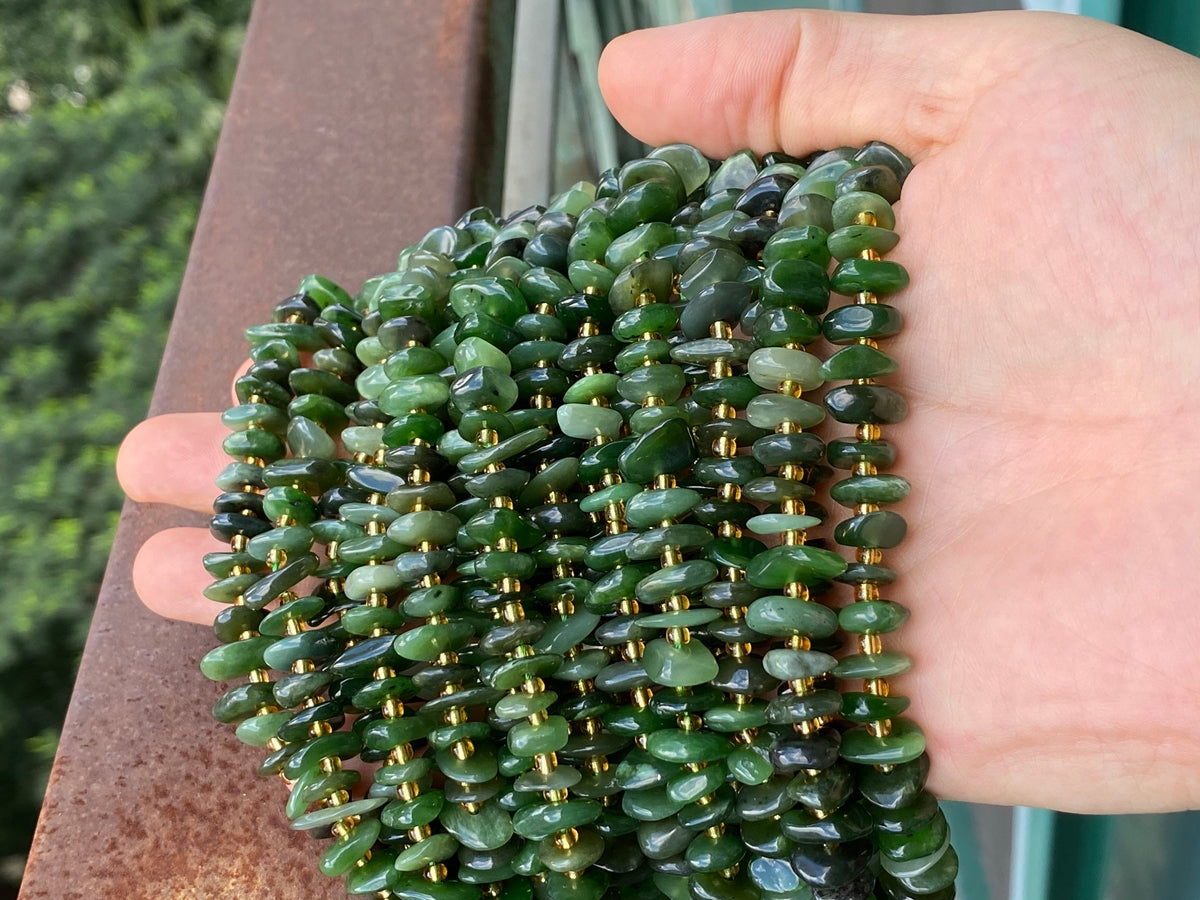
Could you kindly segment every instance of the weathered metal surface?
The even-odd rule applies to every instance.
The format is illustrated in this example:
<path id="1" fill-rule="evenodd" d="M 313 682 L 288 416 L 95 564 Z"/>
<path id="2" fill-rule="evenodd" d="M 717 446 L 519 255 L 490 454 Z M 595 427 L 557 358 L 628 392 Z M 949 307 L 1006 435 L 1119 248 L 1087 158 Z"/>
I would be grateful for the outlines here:
<path id="1" fill-rule="evenodd" d="M 309 272 L 319 271 L 353 288 L 368 274 L 392 267 L 397 249 L 469 206 L 487 37 L 484 0 L 430 3 L 425 0 L 258 0 L 252 19 L 152 406 L 153 412 L 215 410 L 227 404 L 231 373 L 246 353 L 240 335 Z M 252 774 L 261 752 L 238 744 L 227 727 L 214 730 L 208 711 L 221 690 L 198 675 L 197 661 L 213 642 L 206 628 L 164 621 L 144 610 L 132 592 L 129 569 L 136 549 L 149 534 L 169 525 L 202 523 L 203 519 L 170 509 L 125 506 L 22 888 L 21 899 L 140 898 L 344 898 L 344 886 L 316 872 L 317 843 L 289 830 L 282 812 L 283 785 Z"/>

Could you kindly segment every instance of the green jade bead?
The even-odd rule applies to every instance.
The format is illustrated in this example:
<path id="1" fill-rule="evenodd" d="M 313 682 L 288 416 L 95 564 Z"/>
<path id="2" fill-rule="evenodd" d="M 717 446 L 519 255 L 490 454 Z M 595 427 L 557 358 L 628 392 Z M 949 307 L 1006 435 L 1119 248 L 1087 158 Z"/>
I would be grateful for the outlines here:
<path id="1" fill-rule="evenodd" d="M 657 604 L 672 596 L 683 595 L 696 591 L 713 581 L 718 576 L 718 566 L 709 560 L 686 560 L 686 561 L 659 568 L 636 583 L 635 594 L 639 601 L 646 604 Z"/>
<path id="2" fill-rule="evenodd" d="M 508 731 L 508 748 L 515 756 L 528 757 L 559 751 L 565 746 L 570 735 L 566 719 L 560 716 L 552 716 L 536 724 L 529 722 L 520 722 Z"/>
<path id="3" fill-rule="evenodd" d="M 669 687 L 689 687 L 705 683 L 715 677 L 719 669 L 718 662 L 709 649 L 697 640 L 692 640 L 676 645 L 663 640 L 654 640 L 645 645 L 642 660 L 647 675 L 659 684 Z"/>
<path id="4" fill-rule="evenodd" d="M 853 344 L 838 351 L 821 365 L 820 370 L 821 376 L 826 380 L 845 380 L 874 378 L 891 374 L 897 370 L 898 365 L 894 359 L 876 348 L 865 344 Z"/>
<path id="5" fill-rule="evenodd" d="M 456 373 L 460 375 L 477 366 L 485 366 L 499 371 L 505 374 L 510 374 L 512 369 L 509 356 L 498 348 L 479 337 L 470 336 L 464 339 L 455 349 L 453 363 Z"/>
<path id="6" fill-rule="evenodd" d="M 698 492 L 687 488 L 667 488 L 641 491 L 628 497 L 625 506 L 625 520 L 632 528 L 646 528 L 682 518 L 694 508 L 702 499 Z"/>
<path id="7" fill-rule="evenodd" d="M 639 259 L 618 273 L 608 294 L 608 301 L 614 313 L 625 314 L 635 309 L 640 298 L 647 295 L 665 300 L 671 296 L 673 269 L 669 261 L 658 259 Z"/>
<path id="8" fill-rule="evenodd" d="M 836 198 L 833 203 L 832 216 L 835 230 L 854 225 L 872 225 L 885 229 L 894 229 L 896 221 L 893 207 L 884 197 L 869 191 L 849 191 Z"/>
<path id="9" fill-rule="evenodd" d="M 323 874 L 330 877 L 337 877 L 350 871 L 374 845 L 382 827 L 380 820 L 373 818 L 361 819 L 344 837 L 337 838 L 323 853 L 319 862 L 319 867 Z"/>
<path id="10" fill-rule="evenodd" d="M 600 860 L 605 855 L 605 843 L 603 838 L 595 832 L 584 830 L 576 832 L 578 839 L 568 848 L 563 850 L 553 838 L 542 839 L 538 847 L 538 855 L 541 862 L 554 873 L 578 873 L 586 870 Z"/>
<path id="11" fill-rule="evenodd" d="M 756 385 L 771 390 L 778 390 L 784 382 L 792 382 L 806 392 L 821 387 L 825 379 L 822 373 L 822 363 L 818 358 L 801 350 L 778 347 L 768 347 L 755 350 L 750 356 L 747 367 L 749 377 Z"/>
<path id="12" fill-rule="evenodd" d="M 843 735 L 840 753 L 843 758 L 851 762 L 872 766 L 899 765 L 917 759 L 925 750 L 925 737 L 920 728 L 910 720 L 897 718 L 891 720 L 892 726 L 889 734 L 877 737 L 869 733 L 864 726 L 857 726 L 846 731 Z"/>
<path id="13" fill-rule="evenodd" d="M 911 659 L 902 653 L 893 651 L 871 654 L 854 654 L 840 659 L 835 670 L 836 677 L 847 680 L 856 679 L 866 680 L 891 677 L 908 671 L 912 664 Z"/>
<path id="14" fill-rule="evenodd" d="M 458 803 L 446 804 L 439 817 L 440 825 L 462 845 L 478 851 L 497 850 L 509 842 L 513 835 L 512 818 L 496 803 L 485 803 L 475 812 L 471 812 Z"/>
<path id="15" fill-rule="evenodd" d="M 578 828 L 593 823 L 601 815 L 603 808 L 599 802 L 591 800 L 572 800 L 559 803 L 534 803 L 520 808 L 513 814 L 512 822 L 515 833 L 529 840 L 542 840 L 553 836 L 569 828 Z"/>
<path id="16" fill-rule="evenodd" d="M 618 463 L 622 474 L 628 482 L 649 483 L 660 474 L 673 474 L 687 467 L 695 458 L 693 437 L 687 423 L 680 419 L 669 419 L 649 431 L 637 437 L 621 452 Z"/>
<path id="17" fill-rule="evenodd" d="M 565 403 L 557 408 L 556 416 L 560 431 L 567 436 L 588 440 L 598 438 L 613 439 L 619 436 L 625 421 L 618 410 L 600 406 L 576 403 Z"/>
<path id="18" fill-rule="evenodd" d="M 640 258 L 651 256 L 656 250 L 674 241 L 674 229 L 666 222 L 649 222 L 635 227 L 613 240 L 604 253 L 604 267 L 611 272 L 621 272 Z M 603 292 L 607 293 L 612 283 L 603 286 Z"/>
<path id="19" fill-rule="evenodd" d="M 709 162 L 700 151 L 690 145 L 682 143 L 662 145 L 650 151 L 648 158 L 666 161 L 675 172 L 680 180 L 685 196 L 689 196 L 708 181 L 711 171 Z"/>
<path id="20" fill-rule="evenodd" d="M 901 501 L 909 495 L 911 487 L 908 481 L 899 476 L 891 474 L 877 474 L 875 475 L 857 475 L 835 483 L 830 489 L 830 497 L 843 506 L 852 507 L 861 504 L 887 505 Z"/>
<path id="21" fill-rule="evenodd" d="M 825 419 L 825 410 L 819 405 L 797 397 L 781 394 L 764 394 L 756 397 L 746 405 L 746 418 L 750 424 L 758 428 L 772 430 L 787 422 L 800 428 L 811 428 Z"/>
<path id="22" fill-rule="evenodd" d="M 842 608 L 838 614 L 839 622 L 844 631 L 856 634 L 882 634 L 894 631 L 904 624 L 909 618 L 909 610 L 901 604 L 885 600 L 858 601 Z"/>
<path id="23" fill-rule="evenodd" d="M 809 314 L 822 314 L 828 306 L 831 286 L 830 278 L 823 266 L 809 259 L 782 259 L 766 267 L 763 272 L 761 287 L 761 302 L 764 308 L 779 308 L 784 307 L 797 308 Z"/>
<path id="24" fill-rule="evenodd" d="M 825 407 L 834 419 L 845 424 L 896 424 L 906 418 L 908 411 L 907 403 L 897 392 L 883 385 L 854 383 L 837 387 L 828 391 L 824 398 Z"/>
<path id="25" fill-rule="evenodd" d="M 881 303 L 869 303 L 865 304 L 849 304 L 834 310 L 823 318 L 820 329 L 828 341 L 835 344 L 849 344 L 863 338 L 872 339 L 886 338 L 898 334 L 904 325 L 901 313 L 894 307 Z"/>
<path id="26" fill-rule="evenodd" d="M 214 681 L 227 681 L 242 677 L 263 666 L 263 653 L 275 642 L 275 638 L 258 636 L 219 646 L 205 654 L 200 661 L 201 672 L 208 678 Z"/>
<path id="27" fill-rule="evenodd" d="M 751 785 L 764 784 L 774 773 L 774 767 L 769 758 L 765 749 L 754 746 L 744 746 L 732 751 L 726 761 L 729 772 L 738 782 Z"/>
<path id="28" fill-rule="evenodd" d="M 773 263 L 785 259 L 801 259 L 810 260 L 823 267 L 827 266 L 831 258 L 827 244 L 829 235 L 824 229 L 811 225 L 778 228 L 764 245 L 761 256 L 764 266 L 769 266 Z"/>
<path id="29" fill-rule="evenodd" d="M 646 433 L 668 419 L 680 419 L 688 422 L 687 411 L 676 406 L 665 405 L 656 405 L 641 408 L 635 411 L 629 418 L 628 425 L 633 434 L 638 435 Z"/>
<path id="30" fill-rule="evenodd" d="M 786 585 L 794 582 L 810 585 L 831 579 L 845 571 L 847 563 L 839 554 L 806 545 L 783 545 L 771 548 L 755 557 L 747 567 L 746 572 L 747 581 L 754 586 L 772 589 L 781 589 Z"/>
<path id="31" fill-rule="evenodd" d="M 794 635 L 803 635 L 815 638 L 825 638 L 837 632 L 838 619 L 835 612 L 819 603 L 780 595 L 757 598 L 748 608 L 745 621 L 755 631 L 761 634 L 782 637 Z"/>
<path id="32" fill-rule="evenodd" d="M 415 375 L 391 380 L 377 397 L 381 411 L 390 416 L 398 416 L 412 412 L 437 410 L 448 402 L 451 395 L 449 385 L 439 375 Z"/>
<path id="33" fill-rule="evenodd" d="M 679 311 L 665 303 L 650 303 L 627 310 L 618 316 L 611 329 L 613 336 L 625 342 L 630 342 L 640 339 L 643 335 L 652 334 L 662 335 L 671 333 L 679 321 Z"/>
<path id="34" fill-rule="evenodd" d="M 820 519 L 813 516 L 797 514 L 764 514 L 751 517 L 745 524 L 748 529 L 757 534 L 774 534 L 789 531 L 802 531 L 815 527 L 821 523 Z"/>
<path id="35" fill-rule="evenodd" d="M 792 681 L 817 677 L 834 670 L 838 663 L 837 659 L 823 652 L 811 650 L 777 648 L 767 651 L 763 658 L 763 666 L 767 673 L 783 681 Z"/>
<path id="36" fill-rule="evenodd" d="M 897 292 L 908 286 L 909 275 L 902 265 L 890 260 L 879 260 L 856 258 L 850 258 L 839 263 L 830 279 L 831 290 L 842 295 L 853 295 L 861 293 L 869 293 L 877 295 L 889 295 Z"/>
<path id="37" fill-rule="evenodd" d="M 562 399 L 564 403 L 583 404 L 599 398 L 610 398 L 616 395 L 616 389 L 620 376 L 614 373 L 597 373 L 583 376 L 571 385 L 564 394 Z"/>
<path id="38" fill-rule="evenodd" d="M 863 548 L 889 549 L 899 545 L 906 535 L 907 525 L 903 517 L 889 510 L 877 510 L 848 518 L 839 523 L 835 528 L 834 536 L 836 541 L 842 545 Z"/>
<path id="39" fill-rule="evenodd" d="M 717 872 L 728 869 L 737 864 L 746 853 L 746 848 L 736 834 L 726 833 L 716 837 L 703 832 L 695 838 L 688 847 L 685 856 L 688 866 L 693 872 L 706 873 Z"/>
<path id="40" fill-rule="evenodd" d="M 881 255 L 885 255 L 897 245 L 900 237 L 893 229 L 861 224 L 851 224 L 837 229 L 829 235 L 827 243 L 829 252 L 834 259 L 841 260 L 858 257 L 866 250 L 872 250 Z"/>
<path id="41" fill-rule="evenodd" d="M 444 861 L 452 857 L 457 851 L 459 844 L 451 834 L 439 832 L 411 845 L 397 855 L 394 865 L 395 869 L 401 872 L 418 872 L 433 864 Z"/>
<path id="42" fill-rule="evenodd" d="M 623 375 L 617 386 L 618 393 L 623 399 L 640 404 L 650 398 L 657 398 L 667 404 L 673 403 L 680 397 L 687 382 L 683 369 L 676 364 L 656 364 L 641 366 Z"/>
<path id="43" fill-rule="evenodd" d="M 705 731 L 694 731 L 688 732 L 670 728 L 653 731 L 646 738 L 646 750 L 652 756 L 665 762 L 682 764 L 705 763 L 723 760 L 728 756 L 733 746 L 725 736 Z"/>

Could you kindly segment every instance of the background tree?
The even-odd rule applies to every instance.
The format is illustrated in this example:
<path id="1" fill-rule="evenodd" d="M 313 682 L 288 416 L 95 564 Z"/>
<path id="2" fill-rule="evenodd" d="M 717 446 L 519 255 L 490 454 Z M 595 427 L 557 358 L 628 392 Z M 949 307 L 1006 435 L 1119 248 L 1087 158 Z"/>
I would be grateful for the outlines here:
<path id="1" fill-rule="evenodd" d="M 0 349 L 0 459 L 4 460 L 7 502 L 0 506 L 0 577 L 0 760 L 0 790 L 6 813 L 0 820 L 0 897 L 13 896 L 36 819 L 121 502 L 112 467 L 123 434 L 145 413 L 191 240 L 249 10 L 250 0 L 177 0 L 75 3 L 64 0 L 0 0 Z"/>

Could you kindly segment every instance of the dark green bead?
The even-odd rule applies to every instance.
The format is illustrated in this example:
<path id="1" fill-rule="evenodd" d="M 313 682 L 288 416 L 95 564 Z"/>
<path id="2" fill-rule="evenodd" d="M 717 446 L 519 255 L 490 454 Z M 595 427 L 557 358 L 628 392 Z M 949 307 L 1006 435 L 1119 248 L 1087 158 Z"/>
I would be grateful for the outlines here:
<path id="1" fill-rule="evenodd" d="M 815 340 L 821 333 L 820 321 L 814 316 L 800 309 L 789 307 L 763 308 L 754 321 L 753 332 L 755 340 L 761 347 L 779 347 L 787 345 L 805 346 Z"/>
<path id="2" fill-rule="evenodd" d="M 754 586 L 781 590 L 788 583 L 796 582 L 809 584 L 830 579 L 841 573 L 847 565 L 841 556 L 833 552 L 805 545 L 785 545 L 772 548 L 758 555 L 746 568 L 747 580 Z"/>
<path id="3" fill-rule="evenodd" d="M 710 337 L 710 328 L 715 322 L 737 323 L 744 311 L 754 299 L 754 288 L 749 284 L 734 280 L 718 280 L 696 291 L 684 308 L 680 316 L 680 327 L 689 341 Z M 728 259 L 730 271 L 740 272 L 741 266 L 734 270 L 732 262 L 735 254 L 718 257 L 723 266 Z"/>
<path id="4" fill-rule="evenodd" d="M 343 731 L 321 736 L 305 744 L 289 757 L 283 768 L 284 773 L 290 780 L 295 780 L 304 772 L 317 768 L 322 759 L 337 757 L 345 759 L 355 756 L 363 748 L 359 735 L 352 731 Z"/>
<path id="5" fill-rule="evenodd" d="M 208 652 L 200 661 L 200 669 L 205 676 L 215 681 L 226 681 L 247 675 L 252 671 L 263 666 L 263 654 L 276 640 L 269 637 L 252 637 L 232 643 L 219 646 Z"/>
<path id="6" fill-rule="evenodd" d="M 825 394 L 824 403 L 831 416 L 839 422 L 850 424 L 897 424 L 907 416 L 908 406 L 902 397 L 892 389 L 879 384 L 850 384 L 833 388 Z"/>
<path id="7" fill-rule="evenodd" d="M 905 288 L 909 282 L 908 272 L 900 265 L 890 260 L 851 258 L 839 263 L 830 279 L 831 289 L 839 294 L 850 295 L 866 292 L 878 295 L 892 294 Z"/>
<path id="8" fill-rule="evenodd" d="M 717 674 L 718 664 L 711 651 L 698 640 L 693 640 L 680 644 L 673 644 L 663 640 L 655 640 L 646 644 L 642 661 L 648 675 L 658 684 L 670 687 L 690 687 L 706 683 Z"/>
<path id="9" fill-rule="evenodd" d="M 892 548 L 900 544 L 906 535 L 907 525 L 903 517 L 889 510 L 878 510 L 847 518 L 836 526 L 834 535 L 837 542 L 845 546 L 886 549 Z"/>
<path id="10" fill-rule="evenodd" d="M 845 759 L 864 765 L 897 765 L 914 760 L 925 751 L 925 738 L 919 727 L 909 720 L 898 718 L 892 720 L 892 727 L 889 734 L 877 737 L 870 734 L 863 726 L 848 730 L 843 737 L 842 754 Z"/>
<path id="11" fill-rule="evenodd" d="M 850 344 L 861 338 L 876 339 L 889 337 L 899 333 L 904 325 L 900 311 L 890 305 L 879 303 L 850 304 L 831 311 L 824 318 L 821 324 L 822 331 L 827 340 L 835 344 Z"/>
<path id="12" fill-rule="evenodd" d="M 893 373 L 898 367 L 895 360 L 878 349 L 866 344 L 851 344 L 838 351 L 822 364 L 820 371 L 824 380 L 843 380 L 875 378 Z"/>
<path id="13" fill-rule="evenodd" d="M 820 461 L 824 455 L 825 445 L 819 436 L 809 432 L 772 433 L 755 441 L 752 447 L 752 456 L 765 466 L 781 466 L 787 464 L 811 465 Z"/>
<path id="14" fill-rule="evenodd" d="M 839 714 L 842 709 L 842 695 L 835 691 L 822 689 L 803 694 L 788 693 L 779 695 L 770 701 L 767 708 L 767 720 L 773 724 L 793 724 L 821 717 L 829 717 Z"/>
<path id="15" fill-rule="evenodd" d="M 784 835 L 790 839 L 800 844 L 835 842 L 856 840 L 869 836 L 873 830 L 873 822 L 867 806 L 863 801 L 843 804 L 829 815 L 817 817 L 807 810 L 793 810 L 784 814 L 780 822 Z"/>
<path id="16" fill-rule="evenodd" d="M 730 754 L 732 746 L 727 738 L 722 735 L 700 731 L 696 732 L 685 732 L 672 729 L 664 729 L 651 733 L 646 739 L 646 750 L 656 758 L 664 761 L 683 764 L 690 763 L 712 762 L 723 759 Z"/>
<path id="17" fill-rule="evenodd" d="M 849 721 L 862 724 L 894 718 L 904 712 L 909 706 L 909 698 L 898 695 L 882 696 L 865 692 L 845 692 L 841 699 L 841 715 Z"/>
<path id="18" fill-rule="evenodd" d="M 911 490 L 911 485 L 902 477 L 889 474 L 859 475 L 838 482 L 831 487 L 830 496 L 843 506 L 852 507 L 859 504 L 887 505 L 905 499 Z"/>
<path id="19" fill-rule="evenodd" d="M 896 458 L 896 447 L 887 441 L 860 441 L 835 439 L 829 442 L 827 449 L 827 459 L 832 467 L 851 470 L 857 462 L 867 462 L 881 469 L 891 468 Z"/>
<path id="20" fill-rule="evenodd" d="M 626 480 L 639 483 L 651 482 L 658 475 L 675 473 L 690 465 L 695 457 L 694 446 L 691 432 L 684 420 L 670 419 L 634 439 L 632 443 L 620 453 L 619 466 Z"/>
<path id="21" fill-rule="evenodd" d="M 910 861 L 927 856 L 941 849 L 949 835 L 949 828 L 943 812 L 939 809 L 935 816 L 926 824 L 919 828 L 909 832 L 901 833 L 879 832 L 877 838 L 881 852 L 886 859 L 892 861 Z M 890 874 L 898 874 L 888 866 Z"/>
<path id="22" fill-rule="evenodd" d="M 746 376 L 730 376 L 704 381 L 693 388 L 691 397 L 701 406 L 710 409 L 723 402 L 737 409 L 743 409 L 750 400 L 762 393 L 762 389 Z"/>
<path id="23" fill-rule="evenodd" d="M 899 241 L 899 236 L 894 230 L 868 225 L 854 224 L 837 229 L 828 237 L 828 248 L 833 258 L 840 260 L 857 257 L 865 250 L 873 250 L 882 255 L 894 248 Z"/>
<path id="24" fill-rule="evenodd" d="M 823 313 L 828 305 L 830 281 L 824 267 L 809 259 L 783 259 L 770 265 L 764 270 L 760 294 L 763 308 L 793 307 L 808 313 L 817 314 Z"/>
<path id="25" fill-rule="evenodd" d="M 212 715 L 215 720 L 226 724 L 238 722 L 257 713 L 260 708 L 274 704 L 273 684 L 268 683 L 249 683 L 232 688 L 220 697 L 213 706 Z"/>
<path id="26" fill-rule="evenodd" d="M 776 775 L 759 785 L 743 785 L 737 794 L 736 803 L 738 813 L 744 820 L 755 821 L 770 819 L 782 814 L 795 805 L 795 801 L 787 795 L 785 789 L 790 778 L 786 775 Z"/>
<path id="27" fill-rule="evenodd" d="M 765 470 L 762 464 L 751 456 L 723 457 L 704 457 L 696 461 L 693 466 L 693 475 L 702 485 L 717 486 L 725 483 L 744 484 L 752 479 L 765 476 Z"/>
<path id="28" fill-rule="evenodd" d="M 277 434 L 263 429 L 250 429 L 252 430 L 234 432 L 228 435 L 222 443 L 222 449 L 228 455 L 235 458 L 254 458 L 270 461 L 278 459 L 285 454 L 284 442 Z"/>
<path id="29" fill-rule="evenodd" d="M 863 679 L 886 678 L 901 674 L 911 668 L 912 660 L 901 652 L 887 651 L 879 653 L 864 653 L 854 654 L 841 658 L 835 670 L 835 676 L 844 679 Z"/>
<path id="30" fill-rule="evenodd" d="M 805 771 L 795 776 L 786 789 L 789 796 L 806 809 L 827 811 L 840 808 L 855 791 L 855 781 L 852 767 L 841 761 L 820 771 Z"/>
<path id="31" fill-rule="evenodd" d="M 568 241 L 568 259 L 572 262 L 579 260 L 602 262 L 615 236 L 606 221 L 582 222 Z"/>
<path id="32" fill-rule="evenodd" d="M 953 847 L 947 845 L 944 853 L 939 856 L 935 864 L 917 876 L 901 877 L 891 875 L 885 871 L 880 876 L 880 883 L 885 887 L 888 897 L 897 900 L 952 900 L 955 896 L 955 879 L 957 875 L 959 863 L 956 852 Z"/>
<path id="33" fill-rule="evenodd" d="M 274 684 L 274 694 L 278 705 L 284 708 L 294 708 L 315 697 L 336 679 L 334 674 L 326 671 L 314 671 L 286 676 Z"/>
<path id="34" fill-rule="evenodd" d="M 685 857 L 689 866 L 693 872 L 718 872 L 730 868 L 739 862 L 747 850 L 736 835 L 728 833 L 715 837 L 705 833 L 696 836 L 688 846 Z"/>
<path id="35" fill-rule="evenodd" d="M 746 620 L 750 627 L 761 634 L 782 637 L 793 635 L 803 635 L 818 638 L 827 637 L 837 631 L 837 616 L 834 611 L 818 603 L 780 595 L 773 595 L 757 599 L 750 606 L 746 615 Z"/>
<path id="36" fill-rule="evenodd" d="M 763 543 L 753 538 L 745 537 L 734 537 L 730 538 L 718 538 L 713 540 L 705 546 L 704 551 L 707 559 L 719 566 L 744 569 L 766 548 Z"/>
<path id="37" fill-rule="evenodd" d="M 830 261 L 830 252 L 827 246 L 828 234 L 825 230 L 814 225 L 779 227 L 766 243 L 762 251 L 762 263 L 767 266 L 781 259 L 808 259 L 823 267 L 827 266 Z"/>

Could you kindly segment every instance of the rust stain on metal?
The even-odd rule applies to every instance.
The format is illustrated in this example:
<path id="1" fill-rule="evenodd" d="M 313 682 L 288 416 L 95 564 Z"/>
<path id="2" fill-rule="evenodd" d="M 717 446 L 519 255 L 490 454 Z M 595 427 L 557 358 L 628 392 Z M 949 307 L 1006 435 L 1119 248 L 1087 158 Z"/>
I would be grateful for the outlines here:
<path id="1" fill-rule="evenodd" d="M 230 374 L 246 355 L 240 333 L 308 273 L 317 270 L 355 289 L 365 276 L 394 265 L 396 250 L 457 215 L 468 198 L 484 24 L 483 0 L 435 5 L 419 0 L 261 0 L 256 4 L 153 402 L 153 412 L 211 410 L 227 406 Z M 172 525 L 203 523 L 203 518 L 164 508 L 127 505 L 122 516 L 20 896 L 24 900 L 143 900 L 167 898 L 345 898 L 344 885 L 321 875 L 315 866 L 321 845 L 286 827 L 281 784 L 253 774 L 262 752 L 239 744 L 228 727 L 214 725 L 208 711 L 221 690 L 198 674 L 197 660 L 213 643 L 208 629 L 162 620 L 145 610 L 134 596 L 129 571 L 136 548 L 153 532 Z"/>

